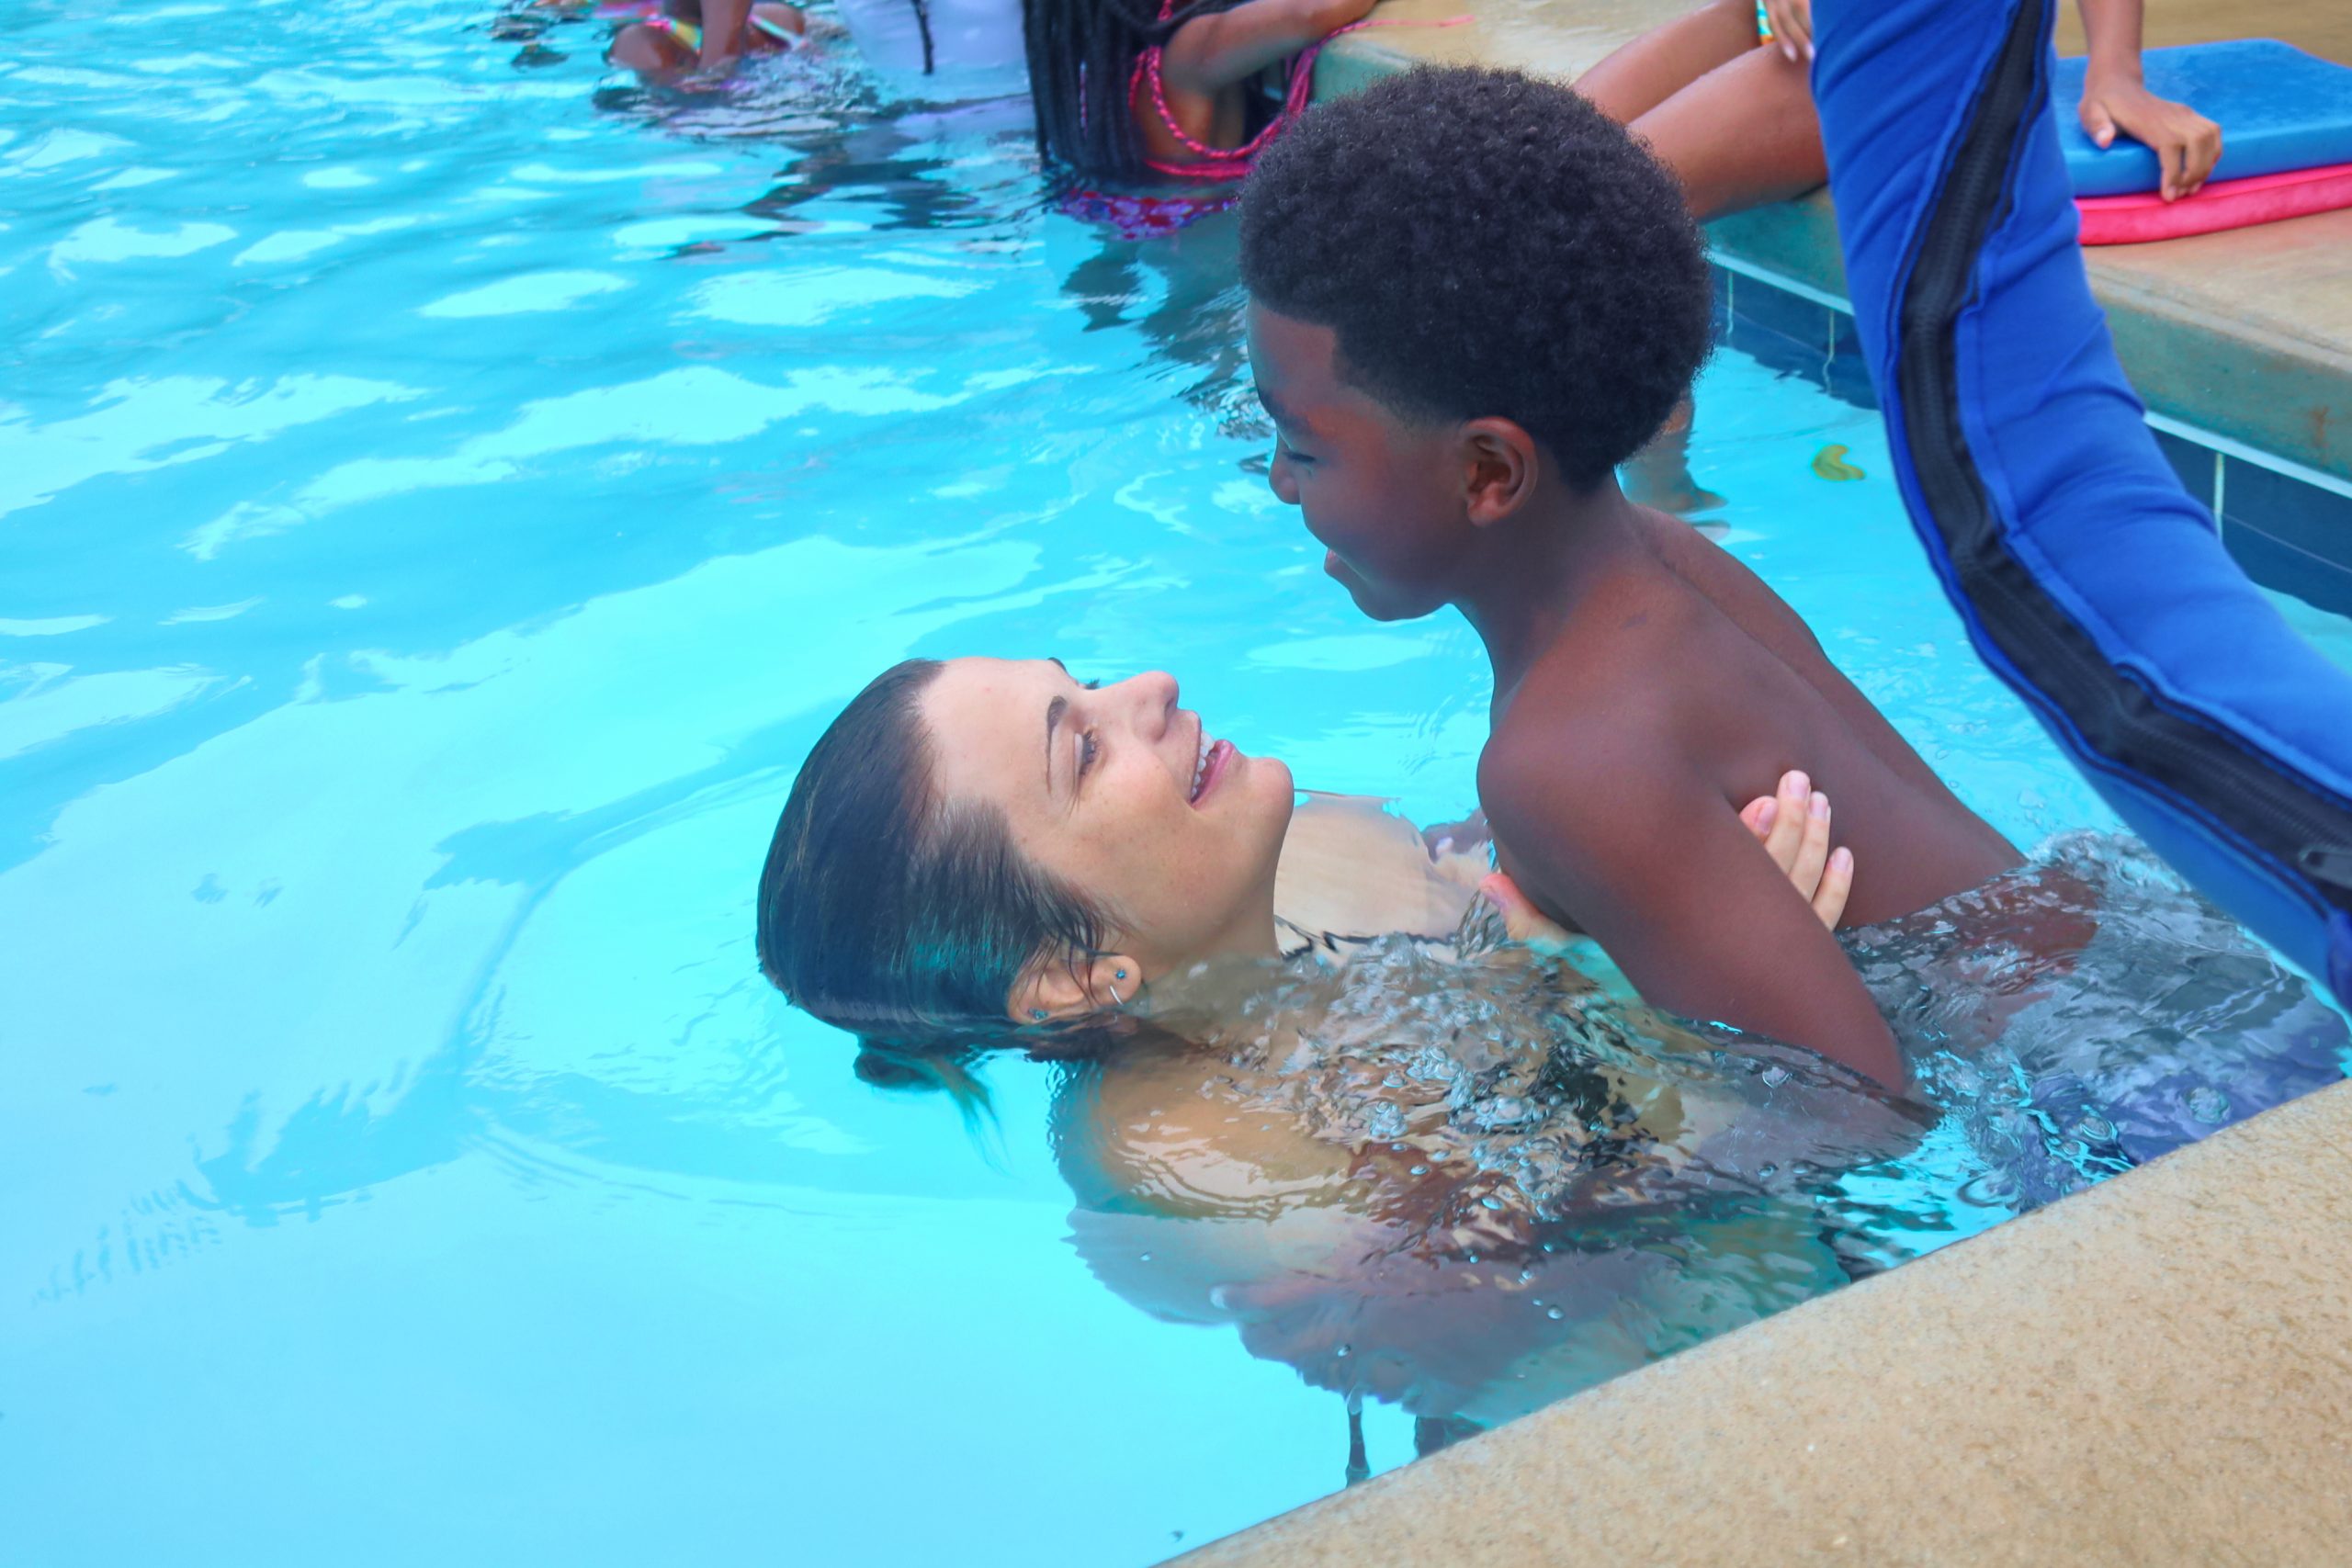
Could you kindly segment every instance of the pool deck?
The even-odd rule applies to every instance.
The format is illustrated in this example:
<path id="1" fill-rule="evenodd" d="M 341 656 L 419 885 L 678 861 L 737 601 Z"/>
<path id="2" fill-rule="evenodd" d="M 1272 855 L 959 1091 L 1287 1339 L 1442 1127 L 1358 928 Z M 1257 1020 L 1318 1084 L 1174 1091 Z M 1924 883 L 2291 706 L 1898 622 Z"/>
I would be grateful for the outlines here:
<path id="1" fill-rule="evenodd" d="M 2216 234 L 2140 245 L 2100 247 L 2088 252 L 2092 285 L 2108 310 L 2123 367 L 2153 412 L 2197 431 L 2227 438 L 2352 485 L 2352 209 Z M 1627 39 L 1690 6 L 1683 0 L 1385 0 L 1377 18 L 1433 21 L 1468 12 L 1475 24 L 1453 28 L 1386 27 L 1342 39 L 1327 50 L 1317 73 L 1318 95 L 1348 91 L 1372 78 L 1425 61 L 1507 63 L 1571 80 Z M 1843 299 L 1843 276 L 1833 211 L 1825 193 L 1736 217 L 1711 225 L 1711 240 L 1725 264 Z M 2325 58 L 2352 64 L 2352 6 L 2340 0 L 2244 0 L 2227 6 L 2185 0 L 2147 0 L 2145 36 L 2150 47 L 2234 37 L 2274 36 Z M 2062 10 L 2061 51 L 2081 51 L 2080 25 L 2070 6 Z"/>
<path id="2" fill-rule="evenodd" d="M 1498 1568 L 1594 1560 L 1654 1564 L 1928 1563 L 2342 1563 L 2352 1529 L 2352 1083 L 2261 1115 L 2109 1182 L 1893 1271 L 1696 1348 L 1181 1559 L 1186 1568 L 1310 1568 L 1398 1563 Z"/>

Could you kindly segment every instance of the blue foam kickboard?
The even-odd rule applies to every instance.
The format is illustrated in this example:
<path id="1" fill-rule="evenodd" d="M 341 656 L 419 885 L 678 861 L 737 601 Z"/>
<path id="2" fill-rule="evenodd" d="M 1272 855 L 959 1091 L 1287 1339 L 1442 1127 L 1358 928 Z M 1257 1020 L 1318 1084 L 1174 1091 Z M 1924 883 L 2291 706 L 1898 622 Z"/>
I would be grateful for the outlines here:
<path id="1" fill-rule="evenodd" d="M 2144 84 L 2155 95 L 2185 103 L 2222 126 L 2224 150 L 2212 179 L 2234 179 L 2352 162 L 2352 70 L 2273 39 L 2241 39 L 2147 51 L 2143 55 Z M 2158 158 L 2148 148 L 2120 134 L 2109 149 L 2099 150 L 2082 130 L 2077 114 L 2086 62 L 2073 58 L 2059 60 L 2052 92 L 2067 167 L 2077 197 L 2128 195 L 2154 191 L 2161 184 Z"/>

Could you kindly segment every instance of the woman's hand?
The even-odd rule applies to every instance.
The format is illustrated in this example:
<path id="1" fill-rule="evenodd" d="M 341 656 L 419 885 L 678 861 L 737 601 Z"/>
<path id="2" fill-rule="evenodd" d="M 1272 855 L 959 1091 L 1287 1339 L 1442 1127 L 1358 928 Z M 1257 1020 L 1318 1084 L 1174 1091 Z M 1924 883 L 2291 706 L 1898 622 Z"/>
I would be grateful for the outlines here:
<path id="1" fill-rule="evenodd" d="M 2134 72 L 2093 70 L 2087 73 L 2077 114 L 2086 133 L 2101 149 L 2110 146 L 2119 131 L 2146 144 L 2158 157 L 2162 172 L 2161 197 L 2167 203 L 2193 194 L 2203 186 L 2222 153 L 2222 128 L 2186 105 L 2150 93 Z"/>
<path id="2" fill-rule="evenodd" d="M 1776 796 L 1758 797 L 1741 811 L 1740 818 L 1828 929 L 1836 930 L 1850 892 L 1854 861 L 1849 851 L 1830 846 L 1830 807 L 1826 795 L 1812 790 L 1807 774 L 1792 770 L 1782 776 Z M 1480 883 L 1480 890 L 1502 913 L 1507 933 L 1513 942 L 1543 949 L 1559 949 L 1571 940 L 1568 932 L 1538 911 L 1507 874 L 1496 872 Z"/>
<path id="3" fill-rule="evenodd" d="M 1776 796 L 1758 798 L 1742 810 L 1740 818 L 1826 927 L 1836 931 L 1850 893 L 1853 866 L 1851 852 L 1830 844 L 1830 807 L 1826 795 L 1812 790 L 1806 774 L 1793 770 L 1782 775 Z"/>

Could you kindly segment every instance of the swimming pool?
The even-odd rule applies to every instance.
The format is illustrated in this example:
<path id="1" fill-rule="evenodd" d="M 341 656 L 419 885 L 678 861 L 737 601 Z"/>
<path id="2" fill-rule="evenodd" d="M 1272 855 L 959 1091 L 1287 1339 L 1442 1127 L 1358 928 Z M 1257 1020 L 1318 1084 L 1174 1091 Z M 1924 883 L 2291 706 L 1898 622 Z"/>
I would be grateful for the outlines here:
<path id="1" fill-rule="evenodd" d="M 1264 446 L 1238 352 L 1229 223 L 1130 243 L 1042 201 L 1020 104 L 899 102 L 845 65 L 802 62 L 724 102 L 679 109 L 611 83 L 587 26 L 493 40 L 487 5 L 30 3 L 0 20 L 0 269 L 13 366 L 0 415 L 0 515 L 11 563 L 0 608 L 0 1513 L 26 1562 L 1148 1562 L 1336 1487 L 1349 1455 L 1342 1404 L 1231 1334 L 1155 1318 L 1098 1282 L 1069 1241 L 1072 1196 L 1046 1145 L 1054 1081 L 1019 1062 L 989 1070 L 997 1122 L 970 1134 L 949 1104 L 858 1083 L 843 1040 L 786 1010 L 752 967 L 752 878 L 791 772 L 835 706 L 907 653 L 1057 652 L 1082 675 L 1169 667 L 1221 731 L 1289 759 L 1303 783 L 1391 795 L 1421 820 L 1466 807 L 1487 695 L 1476 640 L 1453 619 L 1382 629 L 1360 621 L 1260 477 Z M 1727 352 L 1706 373 L 1693 454 L 1739 549 L 1977 807 L 2021 840 L 2108 819 L 2016 704 L 1968 657 L 1887 486 L 1875 419 Z M 1363 1410 L 1372 1468 L 1411 1456 L 1412 1423 L 1376 1401 Z M 1937 1199 L 1910 1209 L 1928 1246 L 2006 1212 Z M 1864 478 L 1825 482 L 1811 460 L 1838 442 Z"/>

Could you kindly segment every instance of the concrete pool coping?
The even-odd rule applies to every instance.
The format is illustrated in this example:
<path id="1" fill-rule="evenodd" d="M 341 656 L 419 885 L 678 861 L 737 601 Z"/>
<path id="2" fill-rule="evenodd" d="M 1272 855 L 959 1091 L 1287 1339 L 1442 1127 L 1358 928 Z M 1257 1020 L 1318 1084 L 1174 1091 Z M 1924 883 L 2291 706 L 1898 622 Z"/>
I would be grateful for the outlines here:
<path id="1" fill-rule="evenodd" d="M 2184 240 L 2087 251 L 2092 286 L 2108 310 L 2121 361 L 2151 411 L 2178 424 L 2271 455 L 2352 488 L 2352 209 Z M 1344 93 L 1418 62 L 1503 63 L 1571 80 L 1627 39 L 1690 6 L 1690 0 L 1385 0 L 1374 18 L 1389 25 L 1339 39 L 1326 50 L 1317 69 L 1317 96 Z M 1720 220 L 1709 228 L 1720 261 L 1844 302 L 1843 273 L 1834 213 L 1825 193 Z M 2252 0 L 2228 6 L 2147 0 L 2145 34 L 2150 47 L 2226 37 L 2277 36 L 2317 54 L 2352 63 L 2352 7 L 2321 0 Z M 2070 9 L 2062 20 L 2060 48 L 2079 52 L 2082 35 Z M 1468 11 L 1473 26 L 1434 26 Z"/>
<path id="2" fill-rule="evenodd" d="M 2352 1525 L 2352 1083 L 2265 1113 L 2041 1211 L 1687 1351 L 1183 1557 L 1187 1568 L 1413 1562 L 1496 1568 L 1595 1558 L 1657 1564 L 1776 1564 L 1825 1559 L 1871 1562 L 2338 1562 Z"/>

